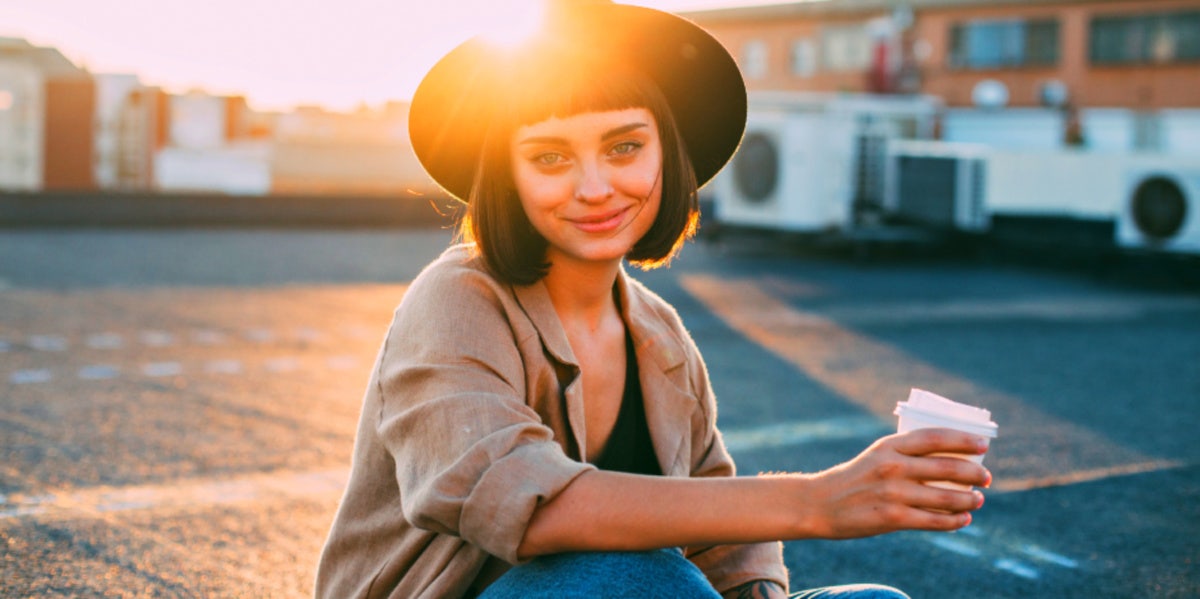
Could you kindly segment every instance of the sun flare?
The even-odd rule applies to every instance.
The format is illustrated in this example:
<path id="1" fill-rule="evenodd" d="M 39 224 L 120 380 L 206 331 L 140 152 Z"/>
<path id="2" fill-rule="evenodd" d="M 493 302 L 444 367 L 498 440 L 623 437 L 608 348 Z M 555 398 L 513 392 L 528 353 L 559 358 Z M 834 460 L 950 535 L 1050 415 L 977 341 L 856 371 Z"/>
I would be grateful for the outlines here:
<path id="1" fill-rule="evenodd" d="M 505 17 L 495 22 L 480 34 L 491 43 L 504 47 L 514 47 L 529 39 L 542 25 L 546 11 L 545 2 L 535 1 L 528 1 L 512 7 Z"/>

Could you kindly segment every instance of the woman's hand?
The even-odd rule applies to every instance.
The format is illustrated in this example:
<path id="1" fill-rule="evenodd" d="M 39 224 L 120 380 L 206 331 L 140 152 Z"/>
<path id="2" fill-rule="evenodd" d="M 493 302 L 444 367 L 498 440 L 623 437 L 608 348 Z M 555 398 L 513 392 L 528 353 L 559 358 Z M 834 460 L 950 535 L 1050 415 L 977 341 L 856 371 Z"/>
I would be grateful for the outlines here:
<path id="1" fill-rule="evenodd" d="M 978 491 L 955 491 L 922 484 L 929 481 L 945 481 L 986 488 L 991 482 L 991 474 L 982 466 L 963 459 L 929 455 L 939 453 L 979 455 L 987 451 L 987 439 L 948 429 L 921 429 L 880 439 L 851 461 L 812 476 L 806 495 L 796 500 L 810 503 L 812 520 L 805 526 L 818 537 L 835 539 L 862 537 L 908 529 L 949 531 L 965 527 L 971 522 L 970 512 L 983 506 L 983 495 Z"/>

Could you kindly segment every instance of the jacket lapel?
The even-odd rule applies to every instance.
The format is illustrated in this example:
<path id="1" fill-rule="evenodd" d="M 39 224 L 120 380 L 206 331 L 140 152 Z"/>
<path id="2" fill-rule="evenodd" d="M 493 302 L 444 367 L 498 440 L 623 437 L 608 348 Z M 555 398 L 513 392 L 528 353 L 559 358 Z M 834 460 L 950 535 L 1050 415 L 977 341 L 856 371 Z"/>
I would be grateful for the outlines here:
<path id="1" fill-rule="evenodd" d="M 686 476 L 690 471 L 690 461 L 693 418 L 696 414 L 697 399 L 692 392 L 686 366 L 687 349 L 649 300 L 653 294 L 639 283 L 629 278 L 622 268 L 618 276 L 617 286 L 621 301 L 622 315 L 633 337 L 643 393 L 646 417 L 657 459 L 666 476 Z M 563 392 L 570 429 L 576 440 L 579 456 L 586 455 L 586 431 L 581 379 L 578 364 L 544 284 L 538 282 L 527 286 L 514 286 L 514 295 L 539 334 L 543 345 L 550 356 L 574 372 L 572 379 Z"/>
<path id="2" fill-rule="evenodd" d="M 568 424 L 576 444 L 575 450 L 582 461 L 585 457 L 587 444 L 582 380 L 579 375 L 580 369 L 568 339 L 551 301 L 548 292 L 543 282 L 539 281 L 527 286 L 513 286 L 514 295 L 541 338 L 542 345 L 551 358 L 571 372 L 571 380 L 562 391 L 566 407 Z"/>
<path id="3" fill-rule="evenodd" d="M 639 283 L 629 278 L 622 269 L 617 279 L 624 319 L 633 337 L 640 375 L 647 421 L 658 461 L 666 476 L 685 476 L 690 472 L 691 434 L 697 402 L 688 379 L 685 346 L 649 301 L 652 294 Z"/>

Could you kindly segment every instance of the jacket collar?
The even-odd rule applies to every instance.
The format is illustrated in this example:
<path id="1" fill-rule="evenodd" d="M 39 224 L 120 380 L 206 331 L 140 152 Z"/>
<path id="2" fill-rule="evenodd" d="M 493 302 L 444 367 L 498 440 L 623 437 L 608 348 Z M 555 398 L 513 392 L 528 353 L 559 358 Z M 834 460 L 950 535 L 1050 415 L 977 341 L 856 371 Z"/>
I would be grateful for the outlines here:
<path id="1" fill-rule="evenodd" d="M 666 476 L 685 474 L 689 469 L 687 441 L 697 400 L 691 389 L 687 369 L 681 367 L 687 359 L 687 349 L 670 324 L 676 317 L 659 312 L 667 307 L 654 305 L 652 292 L 628 276 L 622 267 L 616 282 L 623 317 L 633 338 L 645 399 L 645 411 L 657 458 Z M 540 281 L 529 286 L 513 286 L 515 296 L 540 336 L 544 348 L 554 359 L 578 372 L 578 364 L 544 284 Z M 576 439 L 578 455 L 586 455 L 586 434 L 581 383 L 576 378 L 564 391 L 569 424 Z"/>
<path id="2" fill-rule="evenodd" d="M 662 372 L 667 372 L 683 364 L 686 358 L 685 349 L 647 297 L 650 292 L 639 283 L 630 278 L 623 267 L 619 270 L 616 283 L 621 305 L 622 316 L 632 335 L 638 357 L 649 356 Z M 561 363 L 578 367 L 578 363 L 543 282 L 539 281 L 530 285 L 514 287 L 514 294 L 541 337 L 543 344 L 552 356 Z"/>

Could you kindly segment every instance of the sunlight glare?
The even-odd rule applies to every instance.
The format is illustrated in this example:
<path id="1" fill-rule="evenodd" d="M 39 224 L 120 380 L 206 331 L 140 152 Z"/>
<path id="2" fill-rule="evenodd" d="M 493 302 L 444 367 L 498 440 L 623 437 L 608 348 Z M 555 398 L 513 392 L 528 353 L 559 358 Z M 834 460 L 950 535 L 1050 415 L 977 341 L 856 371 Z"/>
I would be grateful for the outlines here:
<path id="1" fill-rule="evenodd" d="M 491 43 L 505 47 L 514 47 L 528 39 L 541 27 L 545 14 L 545 2 L 539 1 L 527 1 L 519 3 L 513 3 L 505 17 L 490 25 L 487 30 L 482 33 L 483 37 Z"/>

